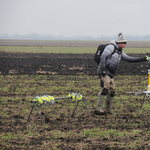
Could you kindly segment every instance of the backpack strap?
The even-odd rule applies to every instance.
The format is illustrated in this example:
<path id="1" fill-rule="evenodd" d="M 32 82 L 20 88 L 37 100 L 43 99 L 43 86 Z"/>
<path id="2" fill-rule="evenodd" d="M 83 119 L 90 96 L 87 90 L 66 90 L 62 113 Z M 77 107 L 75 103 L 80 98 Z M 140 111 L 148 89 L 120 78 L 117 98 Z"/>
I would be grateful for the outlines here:
<path id="1" fill-rule="evenodd" d="M 112 43 L 109 43 L 114 46 L 114 50 L 110 57 L 111 60 L 112 55 L 115 53 L 118 48 Z"/>
<path id="2" fill-rule="evenodd" d="M 109 43 L 114 46 L 114 51 L 118 49 L 119 48 L 115 47 L 117 46 L 112 43 Z M 113 53 L 114 53 L 114 52 L 113 51 Z"/>

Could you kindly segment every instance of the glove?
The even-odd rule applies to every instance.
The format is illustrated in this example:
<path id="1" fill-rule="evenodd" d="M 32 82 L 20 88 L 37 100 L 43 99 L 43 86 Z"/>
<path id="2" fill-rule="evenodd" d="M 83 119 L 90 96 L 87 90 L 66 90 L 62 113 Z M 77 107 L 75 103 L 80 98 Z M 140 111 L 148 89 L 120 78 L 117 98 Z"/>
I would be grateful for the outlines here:
<path id="1" fill-rule="evenodd" d="M 105 77 L 106 73 L 106 71 L 104 69 L 102 72 L 102 76 Z"/>
<path id="2" fill-rule="evenodd" d="M 149 61 L 150 61 L 150 57 L 146 55 L 146 60 Z"/>

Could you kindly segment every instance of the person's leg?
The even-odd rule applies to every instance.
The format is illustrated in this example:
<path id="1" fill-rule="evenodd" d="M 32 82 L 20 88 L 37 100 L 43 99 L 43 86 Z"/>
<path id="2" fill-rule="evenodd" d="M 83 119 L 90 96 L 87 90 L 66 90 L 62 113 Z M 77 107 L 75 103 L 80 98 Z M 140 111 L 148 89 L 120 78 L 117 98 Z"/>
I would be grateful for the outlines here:
<path id="1" fill-rule="evenodd" d="M 111 79 L 110 77 L 110 89 L 107 96 L 105 106 L 105 113 L 113 114 L 113 104 L 115 93 L 115 86 L 114 79 Z"/>
<path id="2" fill-rule="evenodd" d="M 103 106 L 104 98 L 108 93 L 109 89 L 108 91 L 108 76 L 106 75 L 105 77 L 101 77 L 100 82 L 101 91 L 100 91 L 98 95 L 97 104 L 95 112 L 95 114 L 99 115 L 104 114 L 104 112 L 102 108 Z"/>
<path id="3" fill-rule="evenodd" d="M 105 113 L 113 114 L 113 105 L 114 97 L 107 96 L 106 100 L 105 103 L 106 101 L 105 106 Z"/>
<path id="4" fill-rule="evenodd" d="M 95 114 L 99 115 L 104 114 L 104 112 L 102 108 L 103 106 L 104 96 L 102 95 L 98 95 L 97 104 L 95 112 Z"/>

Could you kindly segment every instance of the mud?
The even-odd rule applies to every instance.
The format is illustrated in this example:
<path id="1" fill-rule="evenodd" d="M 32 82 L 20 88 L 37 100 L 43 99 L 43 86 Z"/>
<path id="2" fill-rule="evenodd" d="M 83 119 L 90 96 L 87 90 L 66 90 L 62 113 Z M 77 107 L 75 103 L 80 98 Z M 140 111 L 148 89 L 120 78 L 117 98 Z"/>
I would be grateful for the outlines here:
<path id="1" fill-rule="evenodd" d="M 106 150 L 143 149 L 150 149 L 149 139 L 149 131 L 150 125 L 149 116 L 149 110 L 145 107 L 142 113 L 139 109 L 141 99 L 128 96 L 121 98 L 125 91 L 118 91 L 116 96 L 119 100 L 119 106 L 116 99 L 114 102 L 115 115 L 110 115 L 98 116 L 94 114 L 96 103 L 96 97 L 99 89 L 95 90 L 92 89 L 98 85 L 92 85 L 91 80 L 98 80 L 97 76 L 95 77 L 97 69 L 97 65 L 93 60 L 93 54 L 41 54 L 29 53 L 31 54 L 23 53 L 0 53 L 0 72 L 3 77 L 3 82 L 1 82 L 1 87 L 5 87 L 5 89 L 0 91 L 2 99 L 1 104 L 2 115 L 0 117 L 0 130 L 2 134 L 2 138 L 0 140 L 0 149 L 9 149 L 13 150 L 20 149 L 48 149 L 71 150 L 85 149 L 89 150 L 108 149 Z M 52 80 L 56 83 L 53 85 L 57 87 L 52 94 L 55 95 L 61 94 L 57 86 L 61 84 L 65 88 L 61 88 L 61 93 L 65 93 L 69 90 L 65 87 L 68 82 L 72 82 L 75 87 L 82 88 L 87 97 L 86 101 L 91 115 L 91 119 L 89 116 L 85 106 L 80 104 L 72 118 L 71 115 L 75 106 L 71 108 L 70 107 L 73 102 L 63 101 L 56 102 L 56 105 L 50 106 L 49 109 L 39 108 L 38 109 L 44 121 L 44 125 L 42 125 L 41 121 L 34 107 L 34 109 L 29 122 L 27 122 L 32 106 L 29 102 L 29 97 L 33 96 L 33 92 L 37 92 L 40 85 L 43 88 L 49 88 L 43 81 L 51 82 L 47 84 L 50 85 Z M 122 61 L 121 62 L 115 75 L 146 75 L 150 65 L 148 62 L 134 63 L 129 63 Z M 127 82 L 133 79 L 127 79 L 124 83 L 122 77 L 116 76 L 116 86 L 127 88 L 133 87 L 133 89 L 137 86 L 146 87 L 142 77 L 138 76 L 136 80 L 140 82 L 133 82 L 129 84 Z M 28 75 L 49 74 L 53 74 L 66 75 L 62 81 L 58 82 L 58 77 L 49 75 L 34 79 L 37 76 L 27 76 L 29 77 L 16 76 L 11 78 L 8 74 Z M 104 131 L 103 133 L 111 131 L 108 136 L 101 133 L 98 135 L 95 131 L 96 136 L 89 132 L 90 129 L 101 129 L 96 132 Z M 78 74 L 90 75 L 94 76 L 84 76 L 82 79 L 82 83 L 80 76 L 68 76 L 71 75 L 80 75 Z M 16 93 L 18 88 L 24 90 L 24 94 L 20 93 Z M 138 56 L 143 57 L 143 54 L 130 54 L 130 56 Z M 66 133 L 67 137 L 62 134 Z M 123 132 L 125 134 L 118 135 Z"/>
<path id="2" fill-rule="evenodd" d="M 34 74 L 32 75 L 41 74 L 50 74 L 69 75 L 83 74 L 88 75 L 96 75 L 97 73 L 97 65 L 93 60 L 93 54 L 49 54 L 29 53 L 9 53 L 1 52 L 0 55 L 0 74 L 6 75 L 9 74 L 23 74 L 21 75 L 30 74 Z M 119 65 L 117 70 L 116 75 L 143 75 L 147 74 L 147 69 L 149 69 L 150 65 L 150 63 L 146 62 L 134 63 L 130 63 L 123 61 L 121 61 Z M 139 57 L 144 57 L 144 55 L 142 54 L 129 54 L 130 56 Z"/>

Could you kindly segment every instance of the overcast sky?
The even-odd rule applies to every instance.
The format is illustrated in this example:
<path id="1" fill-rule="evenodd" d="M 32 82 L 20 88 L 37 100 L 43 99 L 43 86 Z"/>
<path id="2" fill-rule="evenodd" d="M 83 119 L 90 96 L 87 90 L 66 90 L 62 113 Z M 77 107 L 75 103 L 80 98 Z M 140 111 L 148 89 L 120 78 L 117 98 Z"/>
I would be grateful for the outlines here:
<path id="1" fill-rule="evenodd" d="M 138 35 L 142 36 L 145 35 L 150 35 L 150 0 L 0 0 L 0 35 L 5 34 L 12 35 L 16 33 L 22 35 L 35 33 L 45 35 L 50 34 L 56 36 L 72 37 L 77 36 L 91 36 L 95 37 L 108 36 L 114 36 L 121 32 L 125 35 L 137 36 Z"/>

